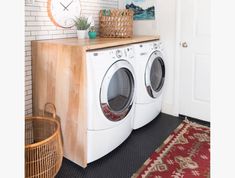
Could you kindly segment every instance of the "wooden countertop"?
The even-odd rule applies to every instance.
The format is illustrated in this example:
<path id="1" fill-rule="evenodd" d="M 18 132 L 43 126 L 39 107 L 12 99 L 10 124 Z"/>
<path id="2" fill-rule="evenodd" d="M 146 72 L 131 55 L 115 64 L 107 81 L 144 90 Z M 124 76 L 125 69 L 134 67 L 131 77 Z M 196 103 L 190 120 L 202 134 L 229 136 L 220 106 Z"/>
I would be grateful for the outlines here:
<path id="1" fill-rule="evenodd" d="M 83 48 L 83 50 L 92 50 L 97 49 L 110 47 L 123 45 L 137 43 L 147 41 L 157 40 L 161 38 L 160 37 L 159 35 L 155 36 L 134 36 L 131 38 L 101 38 L 99 37 L 95 39 L 86 39 L 68 38 L 61 39 L 45 40 L 40 40 L 36 42 L 38 43 L 42 43 L 59 44 L 69 46 L 77 46 Z"/>

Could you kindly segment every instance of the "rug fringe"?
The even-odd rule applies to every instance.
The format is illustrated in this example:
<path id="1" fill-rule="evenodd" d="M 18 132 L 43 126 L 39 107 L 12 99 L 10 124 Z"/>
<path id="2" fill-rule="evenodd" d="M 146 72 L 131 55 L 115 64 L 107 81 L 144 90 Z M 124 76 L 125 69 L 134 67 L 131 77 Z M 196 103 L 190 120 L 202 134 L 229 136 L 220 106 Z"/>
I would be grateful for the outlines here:
<path id="1" fill-rule="evenodd" d="M 135 178 L 139 175 L 135 173 L 135 174 L 132 175 L 131 178 Z"/>
<path id="2" fill-rule="evenodd" d="M 182 121 L 185 122 L 185 123 L 191 125 L 189 126 L 197 127 L 208 128 L 209 130 L 209 127 L 207 126 L 202 125 L 192 121 L 189 121 L 187 118 Z"/>

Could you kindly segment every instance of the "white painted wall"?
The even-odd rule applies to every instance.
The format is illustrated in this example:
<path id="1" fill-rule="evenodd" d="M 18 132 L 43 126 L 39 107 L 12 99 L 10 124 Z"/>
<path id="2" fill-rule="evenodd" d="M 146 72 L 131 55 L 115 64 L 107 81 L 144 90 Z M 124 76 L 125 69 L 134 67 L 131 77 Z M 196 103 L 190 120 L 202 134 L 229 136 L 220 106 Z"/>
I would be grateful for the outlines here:
<path id="1" fill-rule="evenodd" d="M 174 0 L 157 0 L 157 20 L 156 18 L 157 24 L 157 30 L 160 35 L 161 39 L 165 44 L 166 49 L 167 61 L 167 70 L 166 87 L 163 104 L 163 112 L 175 115 L 174 110 L 174 101 L 175 95 L 174 97 L 175 87 L 175 59 L 176 29 L 176 1 Z"/>
<path id="2" fill-rule="evenodd" d="M 174 115 L 178 114 L 179 113 L 175 113 L 174 98 L 175 98 L 174 94 L 175 90 L 175 66 L 175 58 L 176 24 L 176 1 L 174 0 L 156 0 L 155 9 L 155 14 L 156 16 L 155 20 L 147 21 L 134 21 L 134 34 L 137 35 L 151 35 L 160 34 L 160 39 L 164 42 L 166 49 L 166 53 L 167 57 L 166 62 L 166 68 L 167 72 L 166 79 L 166 84 L 164 98 L 163 103 L 163 107 L 162 112 Z M 119 0 L 119 8 L 124 8 L 125 6 L 124 4 L 125 0 Z"/>

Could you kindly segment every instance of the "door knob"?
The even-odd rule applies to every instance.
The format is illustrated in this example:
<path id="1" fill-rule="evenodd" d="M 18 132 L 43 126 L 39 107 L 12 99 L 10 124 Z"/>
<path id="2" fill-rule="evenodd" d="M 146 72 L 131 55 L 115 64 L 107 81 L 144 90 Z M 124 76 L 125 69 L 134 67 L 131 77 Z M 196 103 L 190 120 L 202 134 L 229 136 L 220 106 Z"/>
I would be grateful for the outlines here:
<path id="1" fill-rule="evenodd" d="M 185 48 L 189 47 L 188 46 L 187 42 L 181 42 L 181 46 Z"/>

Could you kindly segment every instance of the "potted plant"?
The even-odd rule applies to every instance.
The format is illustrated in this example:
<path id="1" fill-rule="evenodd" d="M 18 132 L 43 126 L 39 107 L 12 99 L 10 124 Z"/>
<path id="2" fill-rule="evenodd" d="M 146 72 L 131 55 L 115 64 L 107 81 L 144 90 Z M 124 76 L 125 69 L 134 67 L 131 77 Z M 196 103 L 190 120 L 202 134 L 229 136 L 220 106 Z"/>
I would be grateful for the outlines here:
<path id="1" fill-rule="evenodd" d="M 86 38 L 88 31 L 87 31 L 90 26 L 90 23 L 88 23 L 88 19 L 85 17 L 75 17 L 74 21 L 75 23 L 75 25 L 77 29 L 77 35 L 79 39 L 83 39 Z"/>
<path id="2" fill-rule="evenodd" d="M 97 35 L 95 26 L 91 26 L 88 33 L 90 39 L 95 39 Z"/>

